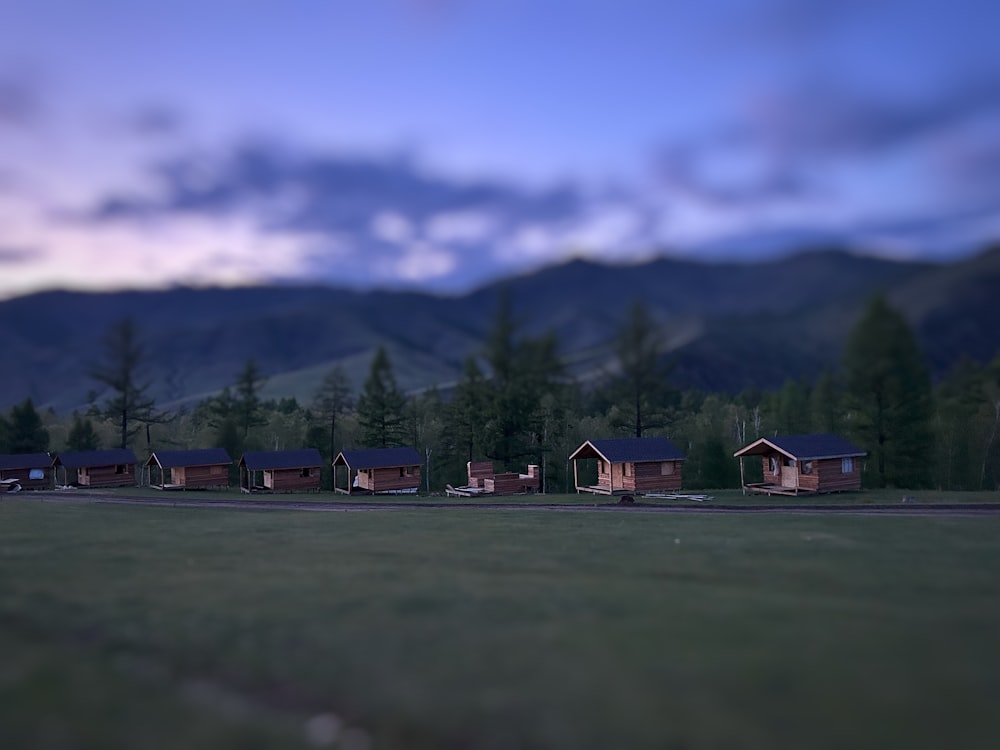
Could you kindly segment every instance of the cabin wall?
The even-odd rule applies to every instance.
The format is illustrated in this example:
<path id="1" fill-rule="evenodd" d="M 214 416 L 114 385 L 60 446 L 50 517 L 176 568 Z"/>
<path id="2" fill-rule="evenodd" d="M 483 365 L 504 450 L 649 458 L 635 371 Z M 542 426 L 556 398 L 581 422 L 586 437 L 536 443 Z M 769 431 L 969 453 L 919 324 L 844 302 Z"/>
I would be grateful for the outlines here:
<path id="1" fill-rule="evenodd" d="M 847 474 L 841 472 L 842 458 L 830 458 L 832 459 L 812 460 L 812 474 L 803 474 L 805 461 L 797 461 L 798 489 L 817 492 L 831 492 L 857 490 L 861 489 L 861 461 L 857 458 L 853 458 L 853 470 Z M 785 457 L 779 453 L 775 452 L 761 457 L 762 461 L 763 479 L 764 483 L 781 485 L 781 472 Z M 771 471 L 770 460 L 773 456 L 776 460 L 778 469 L 777 476 Z"/>
<path id="2" fill-rule="evenodd" d="M 485 479 L 494 477 L 494 469 L 491 461 L 481 461 L 479 462 L 467 462 L 467 486 L 473 487 L 483 488 Z"/>
<path id="3" fill-rule="evenodd" d="M 305 468 L 263 470 L 263 481 L 264 487 L 273 491 L 286 492 L 316 490 L 320 489 L 321 475 L 320 467 L 309 467 Z"/>
<path id="4" fill-rule="evenodd" d="M 484 489 L 489 492 L 504 495 L 521 494 L 538 491 L 540 487 L 540 480 L 539 476 L 526 475 L 515 472 L 496 474 L 493 478 L 486 479 Z"/>
<path id="5" fill-rule="evenodd" d="M 773 451 L 772 453 L 761 456 L 763 476 L 763 482 L 769 484 L 781 485 L 781 471 L 783 455 Z M 775 459 L 776 472 L 771 469 L 771 458 Z"/>
<path id="6" fill-rule="evenodd" d="M 213 465 L 209 466 L 181 467 L 174 469 L 174 483 L 183 485 L 187 488 L 228 487 L 229 483 L 228 467 L 224 465 Z M 177 474 L 180 470 L 179 479 Z"/>
<path id="7" fill-rule="evenodd" d="M 814 462 L 814 471 L 817 475 L 818 483 L 818 491 L 823 492 L 861 490 L 861 460 L 857 457 L 852 458 L 853 470 L 848 473 L 842 473 L 842 458 L 828 459 Z"/>
<path id="8" fill-rule="evenodd" d="M 418 489 L 421 481 L 421 469 L 420 465 L 401 467 L 384 467 L 372 469 L 362 469 L 358 471 L 358 487 L 371 492 L 383 492 Z"/>
<path id="9" fill-rule="evenodd" d="M 9 479 L 16 479 L 23 490 L 36 489 L 51 489 L 53 485 L 53 476 L 51 467 L 34 467 L 37 469 L 41 469 L 43 473 L 43 479 L 28 479 L 32 469 L 28 468 L 18 469 L 8 469 L 0 470 L 0 480 Z"/>
<path id="10" fill-rule="evenodd" d="M 669 491 L 677 491 L 681 489 L 682 479 L 681 462 L 656 462 L 643 462 L 633 464 L 632 476 L 625 479 L 632 485 L 629 489 L 638 492 Z M 663 463 L 672 464 L 670 474 L 663 474 Z"/>
<path id="11" fill-rule="evenodd" d="M 82 486 L 101 487 L 136 486 L 135 464 L 125 464 L 96 467 L 81 467 L 78 471 L 78 484 Z"/>

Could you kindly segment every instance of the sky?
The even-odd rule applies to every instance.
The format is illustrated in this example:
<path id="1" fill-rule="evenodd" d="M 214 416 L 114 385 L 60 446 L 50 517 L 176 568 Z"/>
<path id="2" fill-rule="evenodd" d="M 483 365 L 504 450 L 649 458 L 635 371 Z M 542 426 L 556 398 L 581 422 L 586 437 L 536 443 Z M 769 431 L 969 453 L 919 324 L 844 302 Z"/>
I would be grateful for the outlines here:
<path id="1" fill-rule="evenodd" d="M 52 288 L 105 289 L 313 282 L 451 293 L 576 257 L 632 263 L 660 255 L 710 260 L 771 258 L 801 248 L 835 246 L 892 257 L 946 259 L 976 253 L 1000 237 L 1000 7 L 994 0 L 654 0 L 173 0 L 168 3 L 116 0 L 0 0 L 0 299 Z"/>

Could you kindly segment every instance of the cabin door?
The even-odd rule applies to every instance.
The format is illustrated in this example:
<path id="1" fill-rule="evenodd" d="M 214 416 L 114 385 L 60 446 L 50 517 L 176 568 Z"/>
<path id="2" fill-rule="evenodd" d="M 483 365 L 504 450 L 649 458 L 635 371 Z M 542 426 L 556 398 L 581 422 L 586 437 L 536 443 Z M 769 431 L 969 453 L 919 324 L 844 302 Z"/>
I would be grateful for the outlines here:
<path id="1" fill-rule="evenodd" d="M 782 462 L 781 475 L 781 486 L 785 488 L 798 488 L 798 472 L 797 461 L 787 458 Z"/>

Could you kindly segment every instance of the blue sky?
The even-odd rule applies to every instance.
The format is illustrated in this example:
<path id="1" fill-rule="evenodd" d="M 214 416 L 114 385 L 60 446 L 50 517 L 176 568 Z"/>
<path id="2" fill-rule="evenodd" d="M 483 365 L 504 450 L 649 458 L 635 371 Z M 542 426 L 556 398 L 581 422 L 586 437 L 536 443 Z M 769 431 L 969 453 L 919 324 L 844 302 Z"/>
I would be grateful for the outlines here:
<path id="1" fill-rule="evenodd" d="M 700 2 L 463 0 L 211 0 L 152 3 L 115 0 L 0 2 L 0 298 L 55 287 L 94 289 L 296 281 L 453 291 L 573 257 L 629 262 L 661 254 L 707 259 L 768 257 L 805 246 L 836 244 L 890 256 L 943 258 L 976 252 L 1000 234 L 1000 4 L 978 0 L 704 0 Z"/>

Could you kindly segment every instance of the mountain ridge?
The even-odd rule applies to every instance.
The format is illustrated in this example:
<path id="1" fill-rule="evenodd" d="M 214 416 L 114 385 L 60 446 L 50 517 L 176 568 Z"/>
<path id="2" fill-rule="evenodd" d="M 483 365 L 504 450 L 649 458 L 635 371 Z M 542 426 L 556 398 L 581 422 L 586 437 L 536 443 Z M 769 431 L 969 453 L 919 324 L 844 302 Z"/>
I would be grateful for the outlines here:
<path id="1" fill-rule="evenodd" d="M 127 315 L 137 320 L 149 353 L 149 374 L 159 401 L 177 405 L 215 392 L 231 382 L 248 358 L 254 358 L 270 380 L 265 395 L 285 395 L 307 400 L 327 368 L 341 362 L 358 388 L 374 347 L 385 345 L 403 388 L 418 389 L 455 381 L 468 354 L 480 355 L 500 296 L 507 293 L 525 335 L 555 334 L 573 376 L 591 377 L 606 364 L 615 332 L 632 303 L 641 299 L 675 345 L 671 353 L 678 385 L 725 390 L 778 387 L 786 378 L 810 377 L 839 360 L 841 345 L 869 295 L 883 291 L 913 324 L 937 375 L 964 353 L 984 359 L 1000 348 L 1000 313 L 989 289 L 1000 290 L 1000 247 L 975 257 L 948 264 L 889 260 L 832 250 L 798 254 L 760 263 L 705 262 L 668 258 L 621 266 L 581 259 L 490 284 L 462 295 L 424 294 L 410 291 L 354 290 L 315 284 L 109 292 L 48 291 L 0 302 L 0 324 L 8 366 L 0 371 L 1 408 L 31 396 L 37 404 L 65 411 L 83 406 L 95 383 L 86 376 L 109 324 Z"/>

